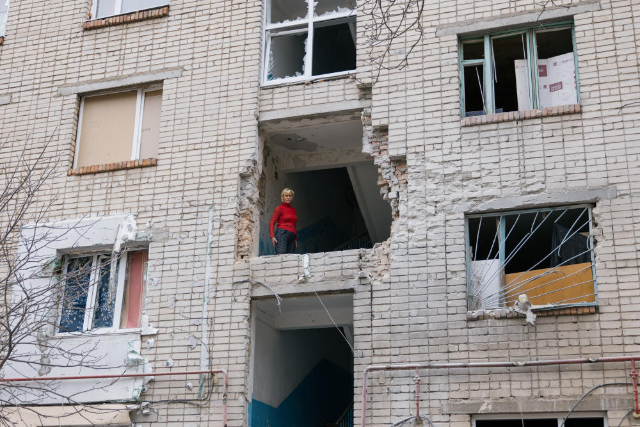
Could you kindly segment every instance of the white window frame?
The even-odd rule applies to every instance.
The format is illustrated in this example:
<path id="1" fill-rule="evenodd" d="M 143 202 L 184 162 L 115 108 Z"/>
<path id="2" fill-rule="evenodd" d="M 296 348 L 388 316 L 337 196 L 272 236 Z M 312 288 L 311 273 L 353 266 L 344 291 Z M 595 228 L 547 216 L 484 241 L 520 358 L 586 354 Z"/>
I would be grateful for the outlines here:
<path id="1" fill-rule="evenodd" d="M 109 257 L 113 255 L 108 252 L 103 252 L 91 254 L 70 254 L 64 256 L 63 269 L 63 275 L 67 273 L 70 259 L 74 259 L 84 257 L 92 257 L 90 279 L 82 331 L 64 332 L 59 331 L 59 326 L 61 321 L 63 309 L 60 305 L 56 318 L 56 336 L 75 336 L 89 333 L 96 334 L 139 332 L 140 328 L 121 329 L 119 326 L 121 321 L 124 292 L 126 284 L 128 261 L 127 251 L 123 251 L 118 260 L 116 296 L 112 327 L 92 329 L 92 325 L 95 314 L 97 294 L 100 282 L 99 278 L 100 268 L 100 258 Z M 63 282 L 61 289 L 63 299 L 66 292 L 66 282 Z M 146 250 L 143 248 L 132 248 L 131 251 Z"/>
<path id="2" fill-rule="evenodd" d="M 0 34 L 0 38 L 4 38 L 6 31 L 6 25 L 8 21 L 8 17 L 10 6 L 10 1 L 8 0 L 0 0 L 0 2 L 4 2 L 6 1 L 7 8 L 6 12 L 4 16 L 0 15 L 0 27 L 2 27 L 1 23 L 2 24 L 4 25 L 4 29 Z M 4 21 L 4 22 L 1 21 L 5 20 Z"/>
<path id="3" fill-rule="evenodd" d="M 98 4 L 100 0 L 93 0 L 91 7 L 91 19 L 103 19 L 112 16 L 116 16 L 124 14 L 133 13 L 135 12 L 122 12 L 122 4 L 123 0 L 116 0 L 115 5 L 115 10 L 113 15 L 110 15 L 101 17 L 97 17 L 97 10 Z M 167 0 L 165 6 L 170 4 L 170 0 Z M 142 10 L 147 10 L 145 9 L 139 9 Z"/>
<path id="4" fill-rule="evenodd" d="M 136 111 L 135 116 L 131 158 L 127 160 L 140 160 L 139 156 L 141 143 L 142 125 L 144 110 L 145 96 L 147 92 L 162 90 L 163 85 L 155 85 L 147 88 L 127 89 L 121 90 L 89 95 L 81 96 L 80 109 L 78 117 L 78 122 L 73 167 L 74 169 L 78 167 L 77 165 L 81 141 L 81 136 L 83 120 L 83 114 L 85 99 L 90 97 L 94 97 L 110 95 L 118 93 L 132 92 L 137 89 Z"/>
<path id="5" fill-rule="evenodd" d="M 567 413 L 518 413 L 516 414 L 493 414 L 473 415 L 472 420 L 471 427 L 477 427 L 476 421 L 481 420 L 487 421 L 488 420 L 512 420 L 529 419 L 556 418 L 558 423 L 558 427 L 561 427 L 562 423 L 567 415 Z M 606 413 L 602 412 L 573 412 L 570 418 L 602 418 L 604 427 L 609 427 Z"/>
<path id="6" fill-rule="evenodd" d="M 343 23 L 355 24 L 354 18 L 357 16 L 357 9 L 320 16 L 314 16 L 315 0 L 305 0 L 308 6 L 307 17 L 283 23 L 270 23 L 271 6 L 272 0 L 266 0 L 267 4 L 265 10 L 263 26 L 265 29 L 265 36 L 263 39 L 263 50 L 264 54 L 262 72 L 262 86 L 280 85 L 280 84 L 305 81 L 313 79 L 332 77 L 353 74 L 356 69 L 318 75 L 312 75 L 313 66 L 314 24 L 335 25 Z M 303 73 L 301 76 L 277 79 L 273 80 L 268 80 L 269 64 L 269 60 L 271 48 L 271 41 L 273 37 L 296 34 L 303 34 L 307 33 L 307 39 L 305 57 L 303 64 Z"/>

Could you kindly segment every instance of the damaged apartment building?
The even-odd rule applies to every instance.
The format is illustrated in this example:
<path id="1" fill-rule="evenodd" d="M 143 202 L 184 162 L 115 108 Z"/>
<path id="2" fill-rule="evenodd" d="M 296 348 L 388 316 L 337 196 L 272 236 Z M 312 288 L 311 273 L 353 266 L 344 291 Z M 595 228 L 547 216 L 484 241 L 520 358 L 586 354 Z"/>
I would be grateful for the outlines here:
<path id="1" fill-rule="evenodd" d="M 640 43 L 640 2 L 633 0 L 440 0 L 74 0 L 68 1 L 0 0 L 0 135 L 4 193 L 0 197 L 3 301 L 0 313 L 0 421 L 11 426 L 279 426 L 594 427 L 639 425 L 636 359 L 640 361 Z M 298 220 L 296 254 L 275 255 L 268 224 L 284 188 L 293 188 Z"/>

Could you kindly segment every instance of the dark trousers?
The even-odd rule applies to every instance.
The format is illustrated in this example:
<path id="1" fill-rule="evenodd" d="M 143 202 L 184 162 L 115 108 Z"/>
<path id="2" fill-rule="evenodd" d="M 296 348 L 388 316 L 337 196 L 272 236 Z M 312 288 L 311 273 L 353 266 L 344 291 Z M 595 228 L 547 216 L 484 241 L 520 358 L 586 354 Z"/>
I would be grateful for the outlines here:
<path id="1" fill-rule="evenodd" d="M 292 232 L 278 227 L 275 231 L 274 236 L 277 242 L 275 246 L 275 251 L 277 255 L 284 254 L 291 254 L 295 253 L 296 247 L 296 235 Z"/>

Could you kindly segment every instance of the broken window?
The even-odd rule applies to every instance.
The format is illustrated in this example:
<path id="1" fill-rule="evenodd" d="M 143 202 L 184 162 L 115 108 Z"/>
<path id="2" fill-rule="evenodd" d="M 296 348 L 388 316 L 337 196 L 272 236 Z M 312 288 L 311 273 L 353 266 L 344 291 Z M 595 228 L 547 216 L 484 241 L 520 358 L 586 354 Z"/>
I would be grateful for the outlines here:
<path id="1" fill-rule="evenodd" d="M 139 328 L 142 309 L 143 286 L 148 254 L 146 250 L 124 252 L 114 263 L 111 254 L 97 254 L 78 256 L 69 255 L 65 257 L 63 270 L 64 288 L 62 293 L 58 326 L 58 333 L 79 332 L 94 330 L 110 330 Z"/>
<path id="2" fill-rule="evenodd" d="M 81 103 L 74 164 L 75 168 L 87 166 L 139 159 L 156 158 L 158 151 L 162 90 L 158 88 L 140 89 L 104 95 L 83 96 Z"/>
<path id="3" fill-rule="evenodd" d="M 578 103 L 578 97 L 573 29 L 572 24 L 557 24 L 541 28 L 521 30 L 504 34 L 489 35 L 462 40 L 460 45 L 462 78 L 461 83 L 462 107 L 465 118 L 471 116 L 558 106 Z"/>
<path id="4" fill-rule="evenodd" d="M 92 16 L 97 19 L 116 15 L 134 12 L 168 5 L 170 0 L 94 0 L 92 7 Z"/>
<path id="5" fill-rule="evenodd" d="M 356 53 L 355 0 L 326 0 L 316 1 L 294 0 L 270 0 L 268 3 L 266 33 L 267 46 L 264 67 L 264 83 L 298 81 L 314 76 L 338 74 L 356 70 Z"/>
<path id="6" fill-rule="evenodd" d="M 5 33 L 7 19 L 9 6 L 9 0 L 0 0 L 0 37 L 4 37 Z"/>
<path id="7" fill-rule="evenodd" d="M 546 417 L 532 414 L 521 415 L 517 416 L 506 416 L 498 418 L 483 417 L 482 419 L 475 419 L 473 423 L 473 427 L 559 427 L 563 425 L 566 427 L 605 427 L 604 418 L 601 416 L 588 416 L 582 415 L 573 416 L 565 420 L 566 413 L 562 416 L 550 416 Z"/>
<path id="8" fill-rule="evenodd" d="M 563 305 L 592 305 L 596 303 L 596 297 L 591 210 L 589 206 L 560 207 L 505 213 L 496 213 L 468 216 L 467 221 L 467 251 L 469 306 L 471 310 L 512 307 L 523 293 L 534 307 L 547 308 Z"/>

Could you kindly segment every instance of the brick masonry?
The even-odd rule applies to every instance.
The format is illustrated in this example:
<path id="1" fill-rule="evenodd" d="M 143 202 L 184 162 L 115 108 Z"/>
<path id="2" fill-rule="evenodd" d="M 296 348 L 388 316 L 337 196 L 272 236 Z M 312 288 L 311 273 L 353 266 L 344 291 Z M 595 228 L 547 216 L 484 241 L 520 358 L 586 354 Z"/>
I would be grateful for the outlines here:
<path id="1" fill-rule="evenodd" d="M 390 240 L 374 250 L 310 256 L 311 277 L 300 285 L 301 261 L 298 256 L 238 259 L 237 217 L 241 212 L 240 172 L 258 158 L 258 119 L 263 112 L 360 100 L 368 79 L 365 50 L 358 50 L 359 81 L 352 77 L 265 88 L 259 86 L 264 5 L 262 1 L 174 0 L 166 17 L 85 31 L 91 1 L 55 2 L 24 0 L 11 4 L 6 32 L 7 42 L 0 50 L 0 93 L 11 95 L 11 103 L 0 106 L 0 139 L 11 143 L 0 152 L 2 162 L 13 161 L 23 147 L 37 148 L 49 140 L 48 153 L 59 158 L 59 171 L 50 182 L 58 199 L 50 213 L 50 221 L 127 212 L 135 214 L 140 230 L 151 234 L 146 309 L 150 322 L 159 329 L 155 346 L 142 349 L 156 371 L 166 370 L 165 361 L 171 356 L 177 369 L 198 369 L 201 352 L 187 345 L 190 335 L 200 336 L 201 326 L 190 319 L 201 318 L 206 260 L 210 256 L 212 290 L 208 307 L 212 365 L 229 370 L 229 426 L 246 426 L 251 353 L 250 297 L 269 295 L 258 286 L 239 280 L 262 281 L 285 295 L 324 291 L 354 292 L 355 380 L 356 423 L 360 422 L 362 370 L 369 364 L 437 361 L 444 362 L 590 357 L 640 354 L 638 303 L 640 299 L 640 142 L 639 66 L 640 3 L 602 0 L 599 9 L 574 16 L 582 104 L 569 111 L 525 112 L 525 118 L 498 114 L 475 122 L 460 116 L 457 36 L 434 37 L 437 25 L 539 11 L 539 2 L 452 0 L 429 2 L 422 18 L 424 37 L 402 70 L 384 70 L 370 93 L 372 107 L 364 116 L 365 130 L 381 174 L 380 185 L 395 210 Z M 538 319 L 534 328 L 519 317 L 482 316 L 470 321 L 467 317 L 464 228 L 464 208 L 502 199 L 608 188 L 616 187 L 616 198 L 596 200 L 594 211 L 599 308 L 588 313 L 558 312 Z M 79 105 L 77 95 L 58 95 L 58 88 L 65 84 L 117 78 L 183 66 L 182 77 L 164 80 L 159 152 L 156 166 L 82 174 L 71 171 Z M 472 413 L 445 413 L 445 403 L 484 402 L 552 401 L 560 397 L 577 399 L 590 388 L 603 382 L 628 381 L 624 365 L 583 367 L 424 372 L 420 410 L 438 426 L 469 427 Z M 387 426 L 414 413 L 411 372 L 394 372 L 369 378 L 366 426 Z M 137 421 L 143 425 L 221 425 L 221 389 L 217 387 L 205 409 L 183 404 L 157 405 L 157 421 Z M 146 401 L 197 397 L 181 379 L 157 378 L 143 397 Z M 596 396 L 630 398 L 628 388 L 601 389 Z M 619 422 L 627 409 L 605 409 L 611 425 Z M 211 246 L 207 251 L 209 207 L 213 207 Z M 359 37 L 364 37 L 366 14 L 359 15 Z M 399 39 L 392 51 L 402 51 L 407 40 Z M 562 0 L 554 4 L 564 6 L 581 2 Z"/>

